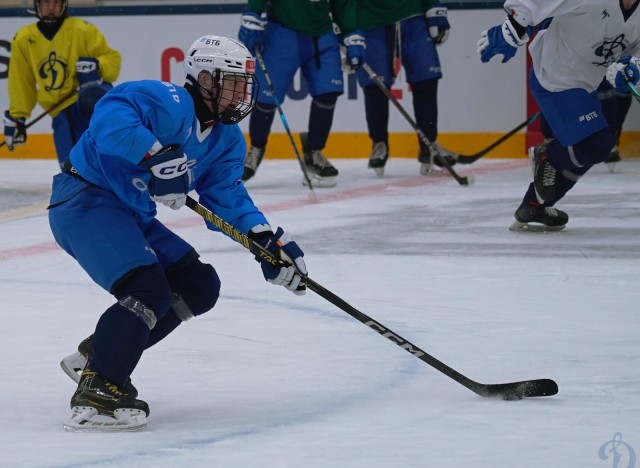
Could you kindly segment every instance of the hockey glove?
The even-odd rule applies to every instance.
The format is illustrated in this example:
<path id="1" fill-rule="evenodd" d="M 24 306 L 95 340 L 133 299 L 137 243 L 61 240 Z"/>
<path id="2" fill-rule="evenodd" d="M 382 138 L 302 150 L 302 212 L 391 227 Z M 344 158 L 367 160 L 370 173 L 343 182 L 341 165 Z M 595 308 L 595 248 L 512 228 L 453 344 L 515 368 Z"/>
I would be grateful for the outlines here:
<path id="1" fill-rule="evenodd" d="M 630 90 L 627 83 L 636 86 L 640 80 L 640 58 L 629 56 L 624 56 L 616 62 L 611 63 L 607 69 L 606 78 L 609 83 L 618 91 L 624 93 L 629 93 Z"/>
<path id="2" fill-rule="evenodd" d="M 477 44 L 478 48 L 477 50 L 483 63 L 487 63 L 493 56 L 501 54 L 503 55 L 502 63 L 506 63 L 509 60 L 516 54 L 517 48 L 527 43 L 529 39 L 524 26 L 515 26 L 515 20 L 507 18 L 501 26 L 495 26 L 482 32 L 481 37 Z M 523 32 L 518 32 L 519 28 Z"/>
<path id="3" fill-rule="evenodd" d="M 365 51 L 366 47 L 365 39 L 362 32 L 357 30 L 348 34 L 344 35 L 342 41 L 346 49 L 346 57 L 347 65 L 353 70 L 360 68 L 364 62 Z"/>
<path id="4" fill-rule="evenodd" d="M 97 86 L 101 84 L 102 80 L 99 74 L 99 63 L 96 59 L 88 57 L 79 57 L 76 63 L 76 72 L 80 90 L 84 89 L 88 87 Z"/>
<path id="5" fill-rule="evenodd" d="M 268 224 L 261 224 L 253 227 L 248 234 L 250 238 L 288 264 L 286 267 L 275 267 L 263 260 L 258 256 L 254 257 L 261 263 L 261 269 L 266 280 L 271 283 L 282 286 L 293 292 L 297 295 L 304 295 L 306 292 L 306 287 L 302 281 L 302 277 L 308 276 L 307 269 L 303 258 L 304 254 L 298 245 L 289 234 L 284 232 L 283 228 L 277 228 L 275 235 Z"/>
<path id="6" fill-rule="evenodd" d="M 5 143 L 9 151 L 13 151 L 14 147 L 25 143 L 27 138 L 25 119 L 21 118 L 14 119 L 10 114 L 9 111 L 5 111 L 4 118 L 4 133 Z"/>
<path id="7" fill-rule="evenodd" d="M 241 17 L 241 25 L 238 36 L 239 40 L 245 45 L 252 55 L 255 55 L 255 46 L 264 44 L 264 33 L 267 21 L 261 18 L 261 17 L 258 13 L 247 11 Z"/>
<path id="8" fill-rule="evenodd" d="M 174 144 L 163 147 L 157 153 L 144 158 L 140 165 L 151 172 L 151 178 L 149 186 L 149 191 L 151 199 L 158 203 L 164 204 L 170 208 L 176 210 L 184 206 L 189 189 L 191 178 L 187 157 L 184 153 L 180 145 Z"/>
<path id="9" fill-rule="evenodd" d="M 427 10 L 426 12 L 427 24 L 430 36 L 435 44 L 438 45 L 443 44 L 448 38 L 450 27 L 447 16 L 447 7 L 437 6 Z"/>

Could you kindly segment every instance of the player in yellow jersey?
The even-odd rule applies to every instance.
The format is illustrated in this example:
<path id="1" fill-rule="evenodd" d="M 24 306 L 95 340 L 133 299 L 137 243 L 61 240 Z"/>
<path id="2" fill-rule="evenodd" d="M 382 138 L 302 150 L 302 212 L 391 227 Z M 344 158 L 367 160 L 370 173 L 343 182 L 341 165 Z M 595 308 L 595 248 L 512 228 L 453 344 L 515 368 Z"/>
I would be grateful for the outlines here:
<path id="1" fill-rule="evenodd" d="M 67 158 L 71 149 L 86 128 L 96 102 L 112 87 L 111 83 L 117 79 L 120 71 L 121 59 L 120 53 L 110 47 L 102 33 L 93 25 L 79 18 L 68 17 L 67 0 L 34 0 L 34 12 L 40 21 L 20 28 L 12 39 L 8 79 L 9 108 L 4 115 L 4 134 L 7 148 L 12 151 L 16 145 L 26 143 L 26 122 L 37 103 L 51 115 L 54 140 L 58 160 L 61 166 Z"/>

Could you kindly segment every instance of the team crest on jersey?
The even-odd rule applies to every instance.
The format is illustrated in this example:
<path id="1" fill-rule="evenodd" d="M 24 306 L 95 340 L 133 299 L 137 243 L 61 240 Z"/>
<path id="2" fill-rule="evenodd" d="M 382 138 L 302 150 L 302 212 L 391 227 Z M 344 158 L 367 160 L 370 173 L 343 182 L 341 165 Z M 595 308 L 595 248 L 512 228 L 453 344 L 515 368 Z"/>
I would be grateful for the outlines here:
<path id="1" fill-rule="evenodd" d="M 625 38 L 625 34 L 623 33 L 611 40 L 605 40 L 599 43 L 594 46 L 594 53 L 601 61 L 591 62 L 596 65 L 605 67 L 609 65 L 614 58 L 621 55 L 621 54 L 629 45 L 629 41 Z"/>
<path id="2" fill-rule="evenodd" d="M 47 58 L 38 65 L 38 75 L 44 82 L 44 89 L 47 91 L 54 91 L 62 88 L 66 80 L 68 72 L 68 68 L 66 62 L 58 57 L 55 52 L 51 52 Z"/>

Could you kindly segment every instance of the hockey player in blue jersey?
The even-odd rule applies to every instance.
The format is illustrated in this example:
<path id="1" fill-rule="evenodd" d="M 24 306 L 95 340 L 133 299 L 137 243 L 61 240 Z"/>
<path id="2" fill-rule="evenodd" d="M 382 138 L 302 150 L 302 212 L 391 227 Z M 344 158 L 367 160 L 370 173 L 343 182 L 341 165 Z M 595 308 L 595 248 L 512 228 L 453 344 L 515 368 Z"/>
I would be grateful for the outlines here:
<path id="1" fill-rule="evenodd" d="M 596 90 L 604 76 L 615 89 L 624 93 L 630 93 L 629 85 L 637 86 L 640 80 L 640 15 L 639 0 L 507 0 L 504 5 L 508 15 L 504 23 L 484 31 L 478 44 L 478 51 L 483 62 L 488 62 L 494 55 L 502 55 L 502 62 L 506 62 L 514 56 L 518 48 L 529 41 L 527 30 L 534 26 L 545 24 L 528 46 L 532 61 L 532 69 L 529 75 L 529 87 L 553 133 L 554 138 L 528 151 L 534 167 L 534 178 L 515 214 L 516 219 L 510 230 L 559 230 L 565 227 L 569 219 L 567 213 L 553 208 L 590 168 L 606 159 L 616 144 L 613 132 L 607 122 Z"/>
<path id="2" fill-rule="evenodd" d="M 201 262 L 195 249 L 156 219 L 156 204 L 161 203 L 175 209 L 182 207 L 190 190 L 196 191 L 202 204 L 262 245 L 291 262 L 290 266 L 279 269 L 261 262 L 264 278 L 299 295 L 305 292 L 301 278 L 307 274 L 302 250 L 282 228 L 273 231 L 265 217 L 252 201 L 241 181 L 247 144 L 237 124 L 253 110 L 257 91 L 254 60 L 246 48 L 234 39 L 216 36 L 203 36 L 192 44 L 185 59 L 186 82 L 184 86 L 158 81 L 127 82 L 115 87 L 97 105 L 88 129 L 73 149 L 62 173 L 54 177 L 49 215 L 50 225 L 56 242 L 79 263 L 95 282 L 115 297 L 116 302 L 102 314 L 92 335 L 80 344 L 78 351 L 61 361 L 63 369 L 79 383 L 71 401 L 72 415 L 65 423 L 65 429 L 75 431 L 130 431 L 145 428 L 149 411 L 147 403 L 139 399 L 130 377 L 144 351 L 164 338 L 182 323 L 213 308 L 219 296 L 220 280 L 213 266 Z"/>

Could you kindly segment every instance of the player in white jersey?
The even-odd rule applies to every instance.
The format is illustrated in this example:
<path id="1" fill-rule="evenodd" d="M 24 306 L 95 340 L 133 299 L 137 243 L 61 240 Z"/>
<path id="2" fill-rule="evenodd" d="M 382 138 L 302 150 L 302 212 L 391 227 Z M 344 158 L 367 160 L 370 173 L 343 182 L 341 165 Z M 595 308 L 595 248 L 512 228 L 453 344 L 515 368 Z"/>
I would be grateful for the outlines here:
<path id="1" fill-rule="evenodd" d="M 605 119 L 596 90 L 604 75 L 619 92 L 630 92 L 630 86 L 636 86 L 640 78 L 640 0 L 507 0 L 504 6 L 508 16 L 504 23 L 484 31 L 478 44 L 478 51 L 483 62 L 488 62 L 494 55 L 503 54 L 503 64 L 514 56 L 518 47 L 529 42 L 529 33 L 535 26 L 540 29 L 529 45 L 533 65 L 530 75 L 530 89 L 551 128 L 555 138 L 528 150 L 534 169 L 534 179 L 515 214 L 516 222 L 511 226 L 511 230 L 558 230 L 564 228 L 569 219 L 567 214 L 553 207 L 593 165 L 604 161 L 615 144 L 614 136 Z"/>

